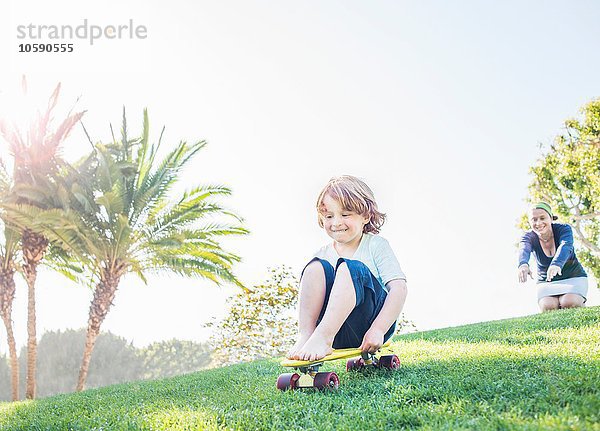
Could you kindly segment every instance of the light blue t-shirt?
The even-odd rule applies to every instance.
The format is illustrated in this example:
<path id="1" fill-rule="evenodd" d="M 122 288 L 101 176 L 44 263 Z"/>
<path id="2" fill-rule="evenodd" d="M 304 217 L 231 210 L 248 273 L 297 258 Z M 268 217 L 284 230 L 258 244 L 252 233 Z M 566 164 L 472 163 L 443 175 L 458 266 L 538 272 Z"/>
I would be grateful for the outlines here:
<path id="1" fill-rule="evenodd" d="M 358 248 L 350 259 L 359 261 L 365 264 L 371 272 L 381 283 L 384 287 L 390 280 L 401 279 L 406 281 L 406 277 L 401 269 L 398 261 L 387 240 L 377 235 L 368 233 L 364 233 Z M 328 261 L 335 268 L 337 262 L 340 257 L 333 245 L 333 243 L 329 243 L 317 251 L 314 256 Z"/>

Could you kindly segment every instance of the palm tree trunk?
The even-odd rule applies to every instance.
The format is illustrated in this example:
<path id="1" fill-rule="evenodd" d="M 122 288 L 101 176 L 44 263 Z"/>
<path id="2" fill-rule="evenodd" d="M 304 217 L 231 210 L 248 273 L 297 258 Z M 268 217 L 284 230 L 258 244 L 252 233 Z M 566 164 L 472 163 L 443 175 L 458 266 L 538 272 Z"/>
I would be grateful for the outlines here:
<path id="1" fill-rule="evenodd" d="M 120 279 L 120 275 L 114 275 L 109 273 L 102 277 L 95 289 L 93 299 L 90 306 L 87 332 L 84 352 L 77 385 L 76 391 L 83 391 L 88 373 L 92 353 L 98 336 L 100 332 L 100 327 L 106 316 L 112 304 L 118 285 Z"/>
<path id="2" fill-rule="evenodd" d="M 42 259 L 48 247 L 48 240 L 43 236 L 28 229 L 23 232 L 22 241 L 23 256 L 25 261 L 23 268 L 24 275 L 28 286 L 28 310 L 27 329 L 28 333 L 27 354 L 26 391 L 26 399 L 34 399 L 36 390 L 36 379 L 35 374 L 36 370 L 37 352 L 35 297 L 35 284 L 37 276 L 37 266 Z"/>
<path id="3" fill-rule="evenodd" d="M 17 355 L 16 345 L 14 337 L 11 317 L 12 311 L 12 306 L 15 294 L 14 270 L 4 270 L 0 275 L 0 313 L 6 328 L 11 368 L 12 400 L 16 402 L 19 398 L 19 367 Z"/>
<path id="4" fill-rule="evenodd" d="M 35 378 L 37 355 L 37 342 L 36 325 L 35 302 L 35 284 L 36 274 L 26 276 L 28 287 L 27 327 L 28 338 L 27 345 L 27 358 L 26 381 L 26 399 L 34 399 L 36 391 L 36 382 Z"/>
<path id="5" fill-rule="evenodd" d="M 11 371 L 12 399 L 14 401 L 19 401 L 19 367 L 16 346 L 14 335 L 13 333 L 12 322 L 10 318 L 6 318 L 3 314 L 2 318 L 6 327 L 10 361 Z"/>

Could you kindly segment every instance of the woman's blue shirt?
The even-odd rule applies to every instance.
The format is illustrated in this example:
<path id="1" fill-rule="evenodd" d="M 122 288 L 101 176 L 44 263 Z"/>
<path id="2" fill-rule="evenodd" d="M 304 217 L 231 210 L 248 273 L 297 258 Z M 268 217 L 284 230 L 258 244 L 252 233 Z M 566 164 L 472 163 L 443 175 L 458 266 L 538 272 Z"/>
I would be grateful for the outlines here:
<path id="1" fill-rule="evenodd" d="M 556 251 L 554 256 L 550 257 L 545 254 L 543 250 L 538 236 L 535 232 L 531 231 L 526 232 L 522 237 L 519 244 L 519 266 L 528 263 L 532 252 L 535 256 L 537 263 L 537 269 L 538 283 L 542 282 L 546 282 L 546 274 L 549 266 L 554 265 L 558 266 L 562 269 L 561 274 L 554 277 L 551 281 L 557 281 L 577 277 L 587 277 L 586 273 L 576 256 L 574 248 L 572 228 L 569 224 L 552 223 L 552 227 Z"/>

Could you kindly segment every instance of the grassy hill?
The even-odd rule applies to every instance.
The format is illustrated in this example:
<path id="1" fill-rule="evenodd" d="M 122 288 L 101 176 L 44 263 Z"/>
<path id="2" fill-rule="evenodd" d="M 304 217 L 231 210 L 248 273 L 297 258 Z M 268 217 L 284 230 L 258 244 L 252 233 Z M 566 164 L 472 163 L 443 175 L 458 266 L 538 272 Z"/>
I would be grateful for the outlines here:
<path id="1" fill-rule="evenodd" d="M 300 391 L 280 392 L 274 388 L 278 374 L 287 371 L 279 366 L 277 360 L 266 360 L 206 371 L 159 381 L 139 382 L 27 402 L 0 404 L 0 430 L 223 430 L 305 430 L 396 430 L 401 429 L 468 430 L 600 430 L 600 307 L 591 307 L 413 334 L 394 339 L 394 348 L 403 363 L 398 371 L 368 370 L 362 373 L 346 373 L 344 361 L 335 362 L 327 369 L 338 372 L 341 382 L 340 388 L 333 392 Z"/>

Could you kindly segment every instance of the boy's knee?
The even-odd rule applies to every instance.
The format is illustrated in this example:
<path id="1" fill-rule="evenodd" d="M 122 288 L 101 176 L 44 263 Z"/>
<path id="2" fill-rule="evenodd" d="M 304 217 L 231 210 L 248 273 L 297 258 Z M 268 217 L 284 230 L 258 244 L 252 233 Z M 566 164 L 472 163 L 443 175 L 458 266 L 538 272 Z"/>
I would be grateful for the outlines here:
<path id="1" fill-rule="evenodd" d="M 335 274 L 335 280 L 341 280 L 345 282 L 351 282 L 353 278 L 351 270 L 353 269 L 351 267 L 347 262 L 343 261 L 338 264 Z"/>
<path id="2" fill-rule="evenodd" d="M 324 278 L 325 276 L 325 271 L 323 267 L 323 266 L 319 260 L 314 260 L 308 264 L 304 270 L 302 278 L 307 277 L 311 277 Z"/>
<path id="3" fill-rule="evenodd" d="M 340 262 L 338 266 L 336 271 L 337 273 L 342 272 L 344 272 L 349 273 L 350 271 L 348 265 L 346 261 L 342 261 L 344 262 Z"/>
<path id="4" fill-rule="evenodd" d="M 338 262 L 336 273 L 337 272 L 342 271 L 355 274 L 370 274 L 370 270 L 363 262 L 355 260 L 347 260 L 345 259 Z"/>
<path id="5" fill-rule="evenodd" d="M 352 276 L 349 268 L 346 262 L 341 262 L 337 267 L 335 275 L 334 283 L 339 283 L 351 285 L 352 283 Z"/>

